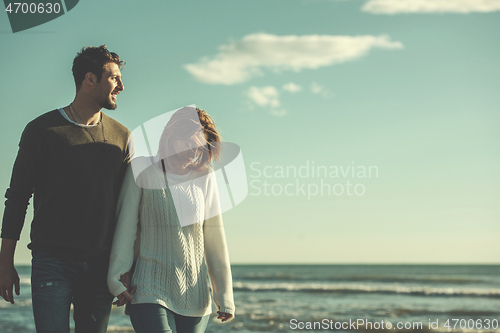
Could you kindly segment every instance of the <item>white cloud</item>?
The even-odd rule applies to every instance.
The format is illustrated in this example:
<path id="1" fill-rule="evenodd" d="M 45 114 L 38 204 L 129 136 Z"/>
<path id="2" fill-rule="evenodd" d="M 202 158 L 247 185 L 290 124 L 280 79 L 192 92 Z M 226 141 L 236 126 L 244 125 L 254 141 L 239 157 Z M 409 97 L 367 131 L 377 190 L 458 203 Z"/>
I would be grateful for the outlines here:
<path id="1" fill-rule="evenodd" d="M 286 115 L 286 110 L 280 108 L 279 93 L 277 89 L 273 86 L 257 87 L 251 86 L 247 92 L 247 97 L 257 106 L 269 108 L 271 114 L 275 115 L 280 117 Z"/>
<path id="2" fill-rule="evenodd" d="M 500 0 L 371 0 L 363 5 L 362 10 L 368 12 L 375 14 L 387 14 L 410 13 L 460 13 L 483 12 L 491 12 L 500 10 Z"/>
<path id="3" fill-rule="evenodd" d="M 282 86 L 283 90 L 287 91 L 291 93 L 294 93 L 302 91 L 302 87 L 301 86 L 296 84 L 292 82 L 290 82 Z"/>
<path id="4" fill-rule="evenodd" d="M 403 49 L 402 43 L 395 41 L 391 41 L 389 35 L 373 36 L 369 35 L 357 36 L 309 35 L 300 36 L 294 35 L 282 36 L 261 33 L 248 35 L 239 40 L 219 47 L 219 53 L 212 57 L 201 58 L 197 63 L 184 65 L 185 69 L 199 81 L 210 84 L 221 84 L 230 85 L 247 81 L 254 77 L 263 75 L 263 68 L 276 72 L 288 70 L 298 72 L 304 69 L 315 69 L 357 59 L 365 55 L 373 48 L 392 49 Z"/>
<path id="5" fill-rule="evenodd" d="M 275 107 L 280 107 L 279 97 L 279 93 L 276 88 L 272 86 L 268 86 L 260 88 L 253 86 L 247 91 L 247 95 L 256 105 L 264 107 L 268 106 Z"/>
<path id="6" fill-rule="evenodd" d="M 315 94 L 318 94 L 322 92 L 324 88 L 325 87 L 323 87 L 318 84 L 314 82 L 311 85 L 311 92 Z"/>
<path id="7" fill-rule="evenodd" d="M 311 92 L 314 94 L 320 94 L 321 96 L 326 98 L 328 95 L 329 94 L 327 88 L 315 82 L 312 82 L 311 85 Z"/>

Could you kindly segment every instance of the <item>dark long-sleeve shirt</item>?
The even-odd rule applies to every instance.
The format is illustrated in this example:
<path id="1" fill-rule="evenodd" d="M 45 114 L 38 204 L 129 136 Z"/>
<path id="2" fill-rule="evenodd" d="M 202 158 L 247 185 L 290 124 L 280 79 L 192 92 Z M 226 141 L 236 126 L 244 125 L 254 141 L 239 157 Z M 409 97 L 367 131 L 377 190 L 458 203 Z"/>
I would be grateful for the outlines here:
<path id="1" fill-rule="evenodd" d="M 34 192 L 34 216 L 31 226 L 31 242 L 27 247 L 35 251 L 48 251 L 72 258 L 83 259 L 92 259 L 106 257 L 110 251 L 115 225 L 115 210 L 120 188 L 127 165 L 130 160 L 128 145 L 129 131 L 122 125 L 104 114 L 98 126 L 85 128 L 71 123 L 62 116 L 57 109 L 42 115 L 29 123 L 24 130 L 19 145 L 19 151 L 14 165 L 10 186 L 6 193 L 6 198 L 1 237 L 18 240 L 23 226 L 27 207 L 30 198 Z"/>

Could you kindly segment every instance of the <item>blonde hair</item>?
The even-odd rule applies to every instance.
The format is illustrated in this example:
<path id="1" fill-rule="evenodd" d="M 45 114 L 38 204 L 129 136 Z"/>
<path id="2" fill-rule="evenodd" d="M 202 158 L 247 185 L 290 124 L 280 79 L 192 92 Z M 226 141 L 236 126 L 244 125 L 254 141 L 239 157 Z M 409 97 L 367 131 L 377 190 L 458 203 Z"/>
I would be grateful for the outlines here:
<path id="1" fill-rule="evenodd" d="M 214 121 L 205 111 L 198 108 L 189 107 L 185 107 L 180 109 L 173 114 L 165 127 L 161 137 L 159 145 L 158 156 L 162 159 L 162 153 L 169 151 L 172 146 L 172 140 L 180 140 L 185 141 L 194 138 L 198 145 L 200 146 L 201 152 L 195 162 L 188 167 L 194 169 L 200 169 L 209 165 L 212 160 L 217 161 L 220 157 L 220 147 L 221 137 L 216 129 Z M 201 142 L 197 137 L 202 131 L 205 142 Z"/>

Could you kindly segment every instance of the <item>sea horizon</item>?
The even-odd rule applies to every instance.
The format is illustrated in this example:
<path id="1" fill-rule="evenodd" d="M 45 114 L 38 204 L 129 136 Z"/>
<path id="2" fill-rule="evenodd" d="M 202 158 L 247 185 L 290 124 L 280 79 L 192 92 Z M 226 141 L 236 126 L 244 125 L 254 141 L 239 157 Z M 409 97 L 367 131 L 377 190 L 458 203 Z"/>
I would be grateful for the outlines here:
<path id="1" fill-rule="evenodd" d="M 500 262 L 496 263 L 231 263 L 231 266 L 357 266 L 355 265 L 364 266 L 500 266 Z M 31 266 L 31 263 L 15 263 L 14 266 Z"/>
<path id="2" fill-rule="evenodd" d="M 453 332 L 458 333 L 469 333 L 481 323 L 483 333 L 500 333 L 498 325 L 500 318 L 500 265 L 496 264 L 297 264 L 284 263 L 275 264 L 232 264 L 233 285 L 236 313 L 234 320 L 220 325 L 213 312 L 206 332 L 280 332 L 298 329 L 298 325 L 327 322 L 333 325 L 359 320 L 396 325 L 418 325 L 418 331 L 438 333 L 449 332 L 446 320 L 454 320 L 458 323 Z M 31 265 L 17 265 L 21 283 L 21 294 L 15 297 L 16 305 L 0 302 L 0 331 L 27 333 L 35 331 L 31 305 Z M 123 308 L 112 307 L 108 332 L 133 332 L 129 317 L 123 314 Z M 408 332 L 408 330 L 394 328 L 385 332 Z M 370 332 L 364 325 L 355 329 L 361 332 Z M 329 329 L 344 333 L 349 331 L 337 328 Z M 437 329 L 429 327 L 430 323 L 437 323 Z"/>

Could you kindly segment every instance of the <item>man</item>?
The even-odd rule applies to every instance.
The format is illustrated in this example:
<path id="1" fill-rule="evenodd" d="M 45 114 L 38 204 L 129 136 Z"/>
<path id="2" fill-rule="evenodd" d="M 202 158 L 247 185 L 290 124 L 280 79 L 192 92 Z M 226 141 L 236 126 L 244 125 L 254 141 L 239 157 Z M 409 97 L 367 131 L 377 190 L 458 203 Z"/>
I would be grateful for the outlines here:
<path id="1" fill-rule="evenodd" d="M 75 57 L 72 68 L 76 86 L 76 95 L 72 103 L 66 107 L 43 114 L 29 123 L 22 134 L 9 188 L 6 193 L 6 200 L 1 234 L 2 242 L 0 253 L 0 294 L 6 301 L 14 303 L 13 286 L 19 296 L 19 278 L 13 263 L 15 247 L 23 226 L 26 210 L 30 197 L 34 192 L 34 216 L 31 227 L 31 242 L 28 246 L 32 251 L 32 302 L 37 332 L 69 332 L 70 304 L 74 305 L 75 333 L 106 332 L 113 297 L 109 292 L 106 283 L 110 248 L 114 231 L 116 203 L 126 167 L 130 160 L 128 145 L 129 131 L 121 124 L 101 112 L 101 108 L 115 109 L 118 94 L 124 89 L 120 70 L 124 63 L 117 54 L 109 52 L 104 46 L 83 48 Z"/>

